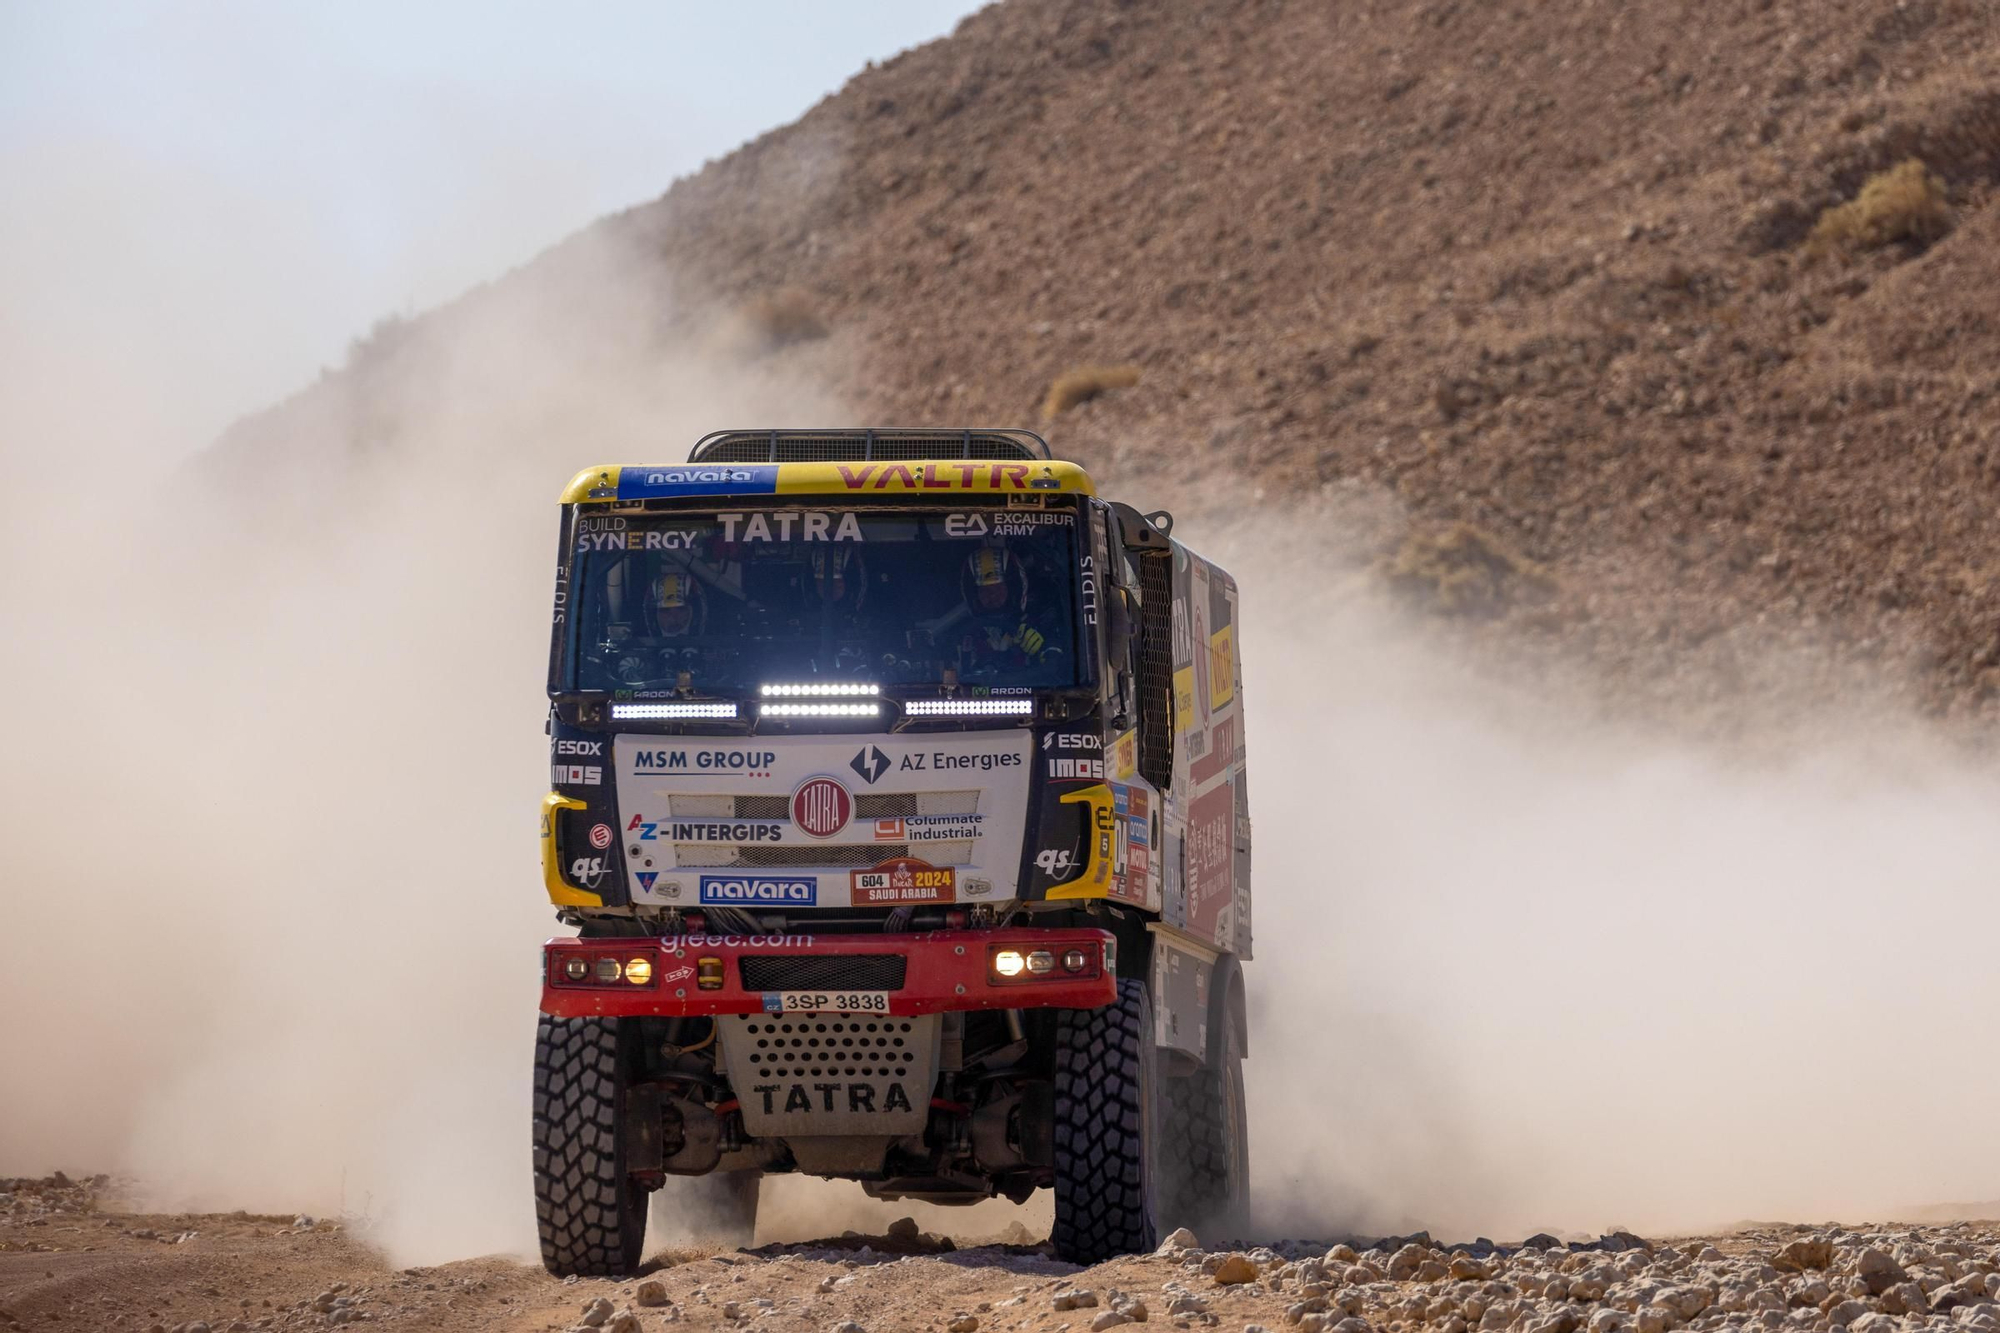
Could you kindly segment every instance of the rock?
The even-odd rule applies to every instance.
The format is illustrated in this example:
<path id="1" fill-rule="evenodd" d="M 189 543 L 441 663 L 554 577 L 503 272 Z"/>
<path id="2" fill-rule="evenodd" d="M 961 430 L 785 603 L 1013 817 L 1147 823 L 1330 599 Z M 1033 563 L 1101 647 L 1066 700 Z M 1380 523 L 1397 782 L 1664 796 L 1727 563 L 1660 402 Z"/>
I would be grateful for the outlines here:
<path id="1" fill-rule="evenodd" d="M 1392 1281 L 1403 1281 L 1411 1279 L 1422 1264 L 1432 1256 L 1426 1247 L 1412 1243 L 1397 1249 L 1388 1261 L 1387 1274 Z"/>
<path id="2" fill-rule="evenodd" d="M 1165 1238 L 1156 1250 L 1156 1254 L 1169 1255 L 1180 1250 L 1199 1248 L 1199 1243 L 1194 1233 L 1186 1227 L 1176 1229 Z"/>
<path id="3" fill-rule="evenodd" d="M 1891 1256 L 1879 1249 L 1871 1247 L 1862 1251 L 1857 1260 L 1856 1272 L 1870 1294 L 1878 1296 L 1890 1287 L 1908 1281 L 1909 1275 Z"/>
<path id="4" fill-rule="evenodd" d="M 888 1226 L 887 1233 L 889 1238 L 902 1241 L 916 1241 L 920 1236 L 920 1229 L 914 1218 L 906 1216 L 895 1220 Z"/>
<path id="5" fill-rule="evenodd" d="M 838 1322 L 832 1326 L 831 1333 L 867 1333 L 863 1325 L 851 1320 Z"/>
<path id="6" fill-rule="evenodd" d="M 1691 1284 L 1670 1287 L 1654 1296 L 1654 1303 L 1663 1305 L 1671 1310 L 1682 1320 L 1693 1320 L 1707 1310 L 1713 1302 L 1715 1293 L 1711 1288 Z"/>
<path id="7" fill-rule="evenodd" d="M 1123 1312 L 1112 1309 L 1108 1309 L 1101 1312 L 1091 1320 L 1090 1327 L 1094 1333 L 1100 1333 L 1104 1330 L 1120 1326 L 1132 1322 Z"/>
<path id="8" fill-rule="evenodd" d="M 1824 1269 L 1831 1264 L 1833 1251 L 1831 1240 L 1815 1237 L 1791 1242 L 1780 1249 L 1771 1261 L 1772 1266 L 1780 1271 L 1798 1272 Z"/>
<path id="9" fill-rule="evenodd" d="M 1882 1292 L 1880 1297 L 1883 1312 L 1890 1315 L 1921 1315 L 1929 1312 L 1932 1307 L 1922 1288 L 1914 1282 L 1905 1282 L 1889 1287 Z"/>
<path id="10" fill-rule="evenodd" d="M 1453 1256 L 1448 1267 L 1448 1275 L 1455 1280 L 1485 1280 L 1491 1277 L 1491 1270 L 1489 1265 L 1468 1255 Z"/>
<path id="11" fill-rule="evenodd" d="M 1167 1305 L 1167 1313 L 1178 1316 L 1206 1314 L 1208 1308 L 1205 1302 L 1195 1295 L 1183 1293 L 1174 1296 Z"/>
<path id="12" fill-rule="evenodd" d="M 1706 1263 L 1717 1263 L 1725 1261 L 1725 1255 L 1719 1250 L 1712 1246 L 1704 1246 L 1696 1255 L 1697 1262 Z"/>
<path id="13" fill-rule="evenodd" d="M 1591 1314 L 1587 1327 L 1589 1333 L 1614 1333 L 1629 1324 L 1629 1317 L 1625 1312 L 1607 1307 L 1598 1309 Z"/>
<path id="14" fill-rule="evenodd" d="M 614 1308 L 609 1300 L 599 1296 L 585 1305 L 579 1323 L 586 1327 L 602 1327 L 611 1316 Z"/>
<path id="15" fill-rule="evenodd" d="M 648 1280 L 640 1284 L 635 1294 L 636 1303 L 643 1307 L 657 1307 L 667 1305 L 671 1303 L 663 1283 L 657 1280 Z"/>
<path id="16" fill-rule="evenodd" d="M 1813 1279 L 1801 1283 L 1790 1291 L 1787 1297 L 1787 1303 L 1794 1308 L 1816 1308 L 1828 1300 L 1831 1295 L 1831 1289 L 1824 1280 Z"/>
<path id="17" fill-rule="evenodd" d="M 1365 1319 L 1354 1316 L 1350 1316 L 1331 1326 L 1330 1333 L 1373 1333 L 1372 1325 Z"/>
<path id="18" fill-rule="evenodd" d="M 1238 1285 L 1254 1281 L 1258 1275 L 1258 1266 L 1242 1253 L 1232 1253 L 1225 1256 L 1212 1275 L 1215 1285 Z"/>
<path id="19" fill-rule="evenodd" d="M 1527 1333 L 1573 1333 L 1579 1326 L 1581 1322 L 1578 1312 L 1571 1308 L 1563 1307 L 1529 1323 Z"/>
<path id="20" fill-rule="evenodd" d="M 1052 1309 L 1061 1312 L 1084 1308 L 1097 1307 L 1098 1299 L 1094 1291 L 1079 1289 L 1070 1289 L 1056 1294 L 1052 1300 Z"/>
<path id="21" fill-rule="evenodd" d="M 741 1308 L 738 1302 L 732 1301 L 722 1303 L 720 1312 L 723 1319 L 733 1321 L 741 1319 Z"/>
<path id="22" fill-rule="evenodd" d="M 1545 1233 L 1539 1233 L 1522 1242 L 1522 1249 L 1542 1250 L 1557 1249 L 1562 1248 L 1562 1242 L 1552 1235 Z"/>
<path id="23" fill-rule="evenodd" d="M 976 1333 L 981 1324 L 976 1315 L 963 1314 L 955 1317 L 947 1323 L 947 1333 Z"/>
<path id="24" fill-rule="evenodd" d="M 1328 1264 L 1350 1265 L 1357 1261 L 1358 1255 L 1352 1248 L 1345 1244 L 1336 1244 L 1327 1251 L 1323 1260 Z"/>
<path id="25" fill-rule="evenodd" d="M 1849 1299 L 1840 1301 L 1825 1313 L 1833 1327 L 1850 1327 L 1861 1318 L 1874 1312 L 1864 1302 Z"/>
<path id="26" fill-rule="evenodd" d="M 1117 1303 L 1115 1307 L 1129 1319 L 1134 1322 L 1148 1322 L 1150 1315 L 1149 1308 L 1142 1299 L 1134 1298 Z"/>
<path id="27" fill-rule="evenodd" d="M 292 1224 L 295 1229 L 312 1229 L 316 1224 L 316 1220 L 308 1215 L 301 1214 L 296 1216 Z"/>
<path id="28" fill-rule="evenodd" d="M 1641 1306 L 1635 1313 L 1634 1320 L 1637 1333 L 1668 1333 L 1677 1323 L 1671 1311 L 1655 1305 Z"/>
<path id="29" fill-rule="evenodd" d="M 642 1325 L 640 1317 L 637 1312 L 630 1309 L 623 1309 L 613 1314 L 603 1326 L 604 1333 L 642 1333 Z"/>
<path id="30" fill-rule="evenodd" d="M 1888 1314 L 1870 1313 L 1861 1317 L 1849 1326 L 1851 1333 L 1900 1333 L 1901 1327 L 1900 1321 Z"/>
<path id="31" fill-rule="evenodd" d="M 1988 1299 L 1985 1293 L 1986 1274 L 1974 1273 L 1934 1292 L 1928 1297 L 1928 1310 L 1937 1313 L 1949 1313 L 1960 1308 L 1983 1303 Z M 1900 1284 L 1884 1294 L 1884 1310 L 1889 1308 L 1888 1298 L 1892 1293 L 1914 1287 L 1916 1284 Z M 1918 1299 L 1923 1299 L 1921 1288 L 1917 1288 Z M 1922 1312 L 1922 1306 L 1915 1312 Z"/>

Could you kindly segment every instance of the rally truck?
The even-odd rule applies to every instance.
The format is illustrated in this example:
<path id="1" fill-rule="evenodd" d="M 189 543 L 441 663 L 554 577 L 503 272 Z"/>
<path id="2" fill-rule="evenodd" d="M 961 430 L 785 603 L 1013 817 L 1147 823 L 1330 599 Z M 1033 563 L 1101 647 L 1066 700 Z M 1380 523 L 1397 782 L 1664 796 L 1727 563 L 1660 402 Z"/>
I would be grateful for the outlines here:
<path id="1" fill-rule="evenodd" d="M 1054 1190 L 1053 1251 L 1080 1264 L 1150 1248 L 1173 1225 L 1226 1224 L 1244 1205 L 1248 1149 L 1241 1064 L 1249 1050 L 1242 965 L 1251 955 L 1250 852 L 1236 582 L 1173 538 L 1171 516 L 1101 499 L 1083 466 L 1053 459 L 1039 436 L 1014 430 L 760 430 L 711 434 L 680 464 L 588 467 L 563 491 L 549 665 L 551 780 L 540 823 L 542 876 L 566 933 L 544 945 L 533 1098 L 534 1185 L 545 1266 L 559 1275 L 626 1275 L 640 1263 L 648 1218 L 748 1241 L 762 1176 L 790 1172 L 854 1181 L 873 1198 L 950 1204 Z"/>

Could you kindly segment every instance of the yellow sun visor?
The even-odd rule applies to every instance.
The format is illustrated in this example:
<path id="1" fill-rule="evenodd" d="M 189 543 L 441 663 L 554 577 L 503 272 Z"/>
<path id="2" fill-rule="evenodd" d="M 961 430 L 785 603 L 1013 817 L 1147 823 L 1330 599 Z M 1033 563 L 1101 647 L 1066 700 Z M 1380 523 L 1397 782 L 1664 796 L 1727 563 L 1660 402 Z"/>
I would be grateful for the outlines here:
<path id="1" fill-rule="evenodd" d="M 662 498 L 737 497 L 784 495 L 843 496 L 949 494 L 1015 494 L 1058 493 L 1095 494 L 1094 485 L 1082 466 L 1062 461 L 969 460 L 911 461 L 823 463 L 630 465 L 600 466 L 579 471 L 562 494 L 562 503 L 625 502 Z"/>

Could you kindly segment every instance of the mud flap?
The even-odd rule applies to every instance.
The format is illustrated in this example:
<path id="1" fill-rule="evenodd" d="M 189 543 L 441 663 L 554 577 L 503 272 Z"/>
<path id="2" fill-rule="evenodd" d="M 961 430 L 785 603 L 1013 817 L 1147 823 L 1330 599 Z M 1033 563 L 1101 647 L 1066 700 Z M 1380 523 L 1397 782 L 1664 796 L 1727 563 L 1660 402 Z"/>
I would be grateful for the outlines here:
<path id="1" fill-rule="evenodd" d="M 1154 1006 L 1155 1044 L 1182 1057 L 1174 1062 L 1199 1066 L 1208 1062 L 1212 986 L 1218 957 L 1214 952 L 1154 923 L 1148 926 L 1153 938 L 1151 988 Z"/>

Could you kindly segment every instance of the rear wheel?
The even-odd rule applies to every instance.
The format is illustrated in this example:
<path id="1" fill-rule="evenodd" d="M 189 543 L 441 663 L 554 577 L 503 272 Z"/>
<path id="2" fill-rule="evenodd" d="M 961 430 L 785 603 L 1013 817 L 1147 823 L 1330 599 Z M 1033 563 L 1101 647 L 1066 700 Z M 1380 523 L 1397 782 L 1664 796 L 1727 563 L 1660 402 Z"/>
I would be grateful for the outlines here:
<path id="1" fill-rule="evenodd" d="M 702 1176 L 669 1177 L 651 1202 L 652 1225 L 657 1239 L 684 1238 L 688 1240 L 743 1248 L 753 1243 L 762 1172 L 754 1171 L 717 1172 Z"/>
<path id="2" fill-rule="evenodd" d="M 1157 1140 L 1161 1117 L 1157 1055 L 1153 1040 L 1151 999 L 1143 981 L 1120 979 L 1116 1003 L 1097 1010 L 1062 1010 L 1058 1017 L 1054 1090 L 1055 1112 L 1054 1144 L 1055 1214 L 1052 1241 L 1058 1258 L 1088 1265 L 1125 1254 L 1151 1251 L 1156 1245 Z"/>
<path id="3" fill-rule="evenodd" d="M 1225 1019 L 1216 1037 L 1209 1064 L 1188 1077 L 1169 1079 L 1166 1086 L 1162 1160 L 1172 1165 L 1162 1186 L 1163 1203 L 1162 1226 L 1187 1226 L 1203 1236 L 1209 1228 L 1233 1235 L 1245 1228 L 1248 1197 L 1248 1135 L 1241 1052 L 1234 1024 Z"/>
<path id="4" fill-rule="evenodd" d="M 646 1191 L 627 1173 L 621 1132 L 624 1098 L 633 1059 L 618 1019 L 563 1019 L 543 1015 L 538 1022 L 533 1099 L 533 1164 L 540 1243 L 545 1268 L 557 1276 L 623 1276 L 636 1270 L 642 1256 L 646 1222 Z"/>

